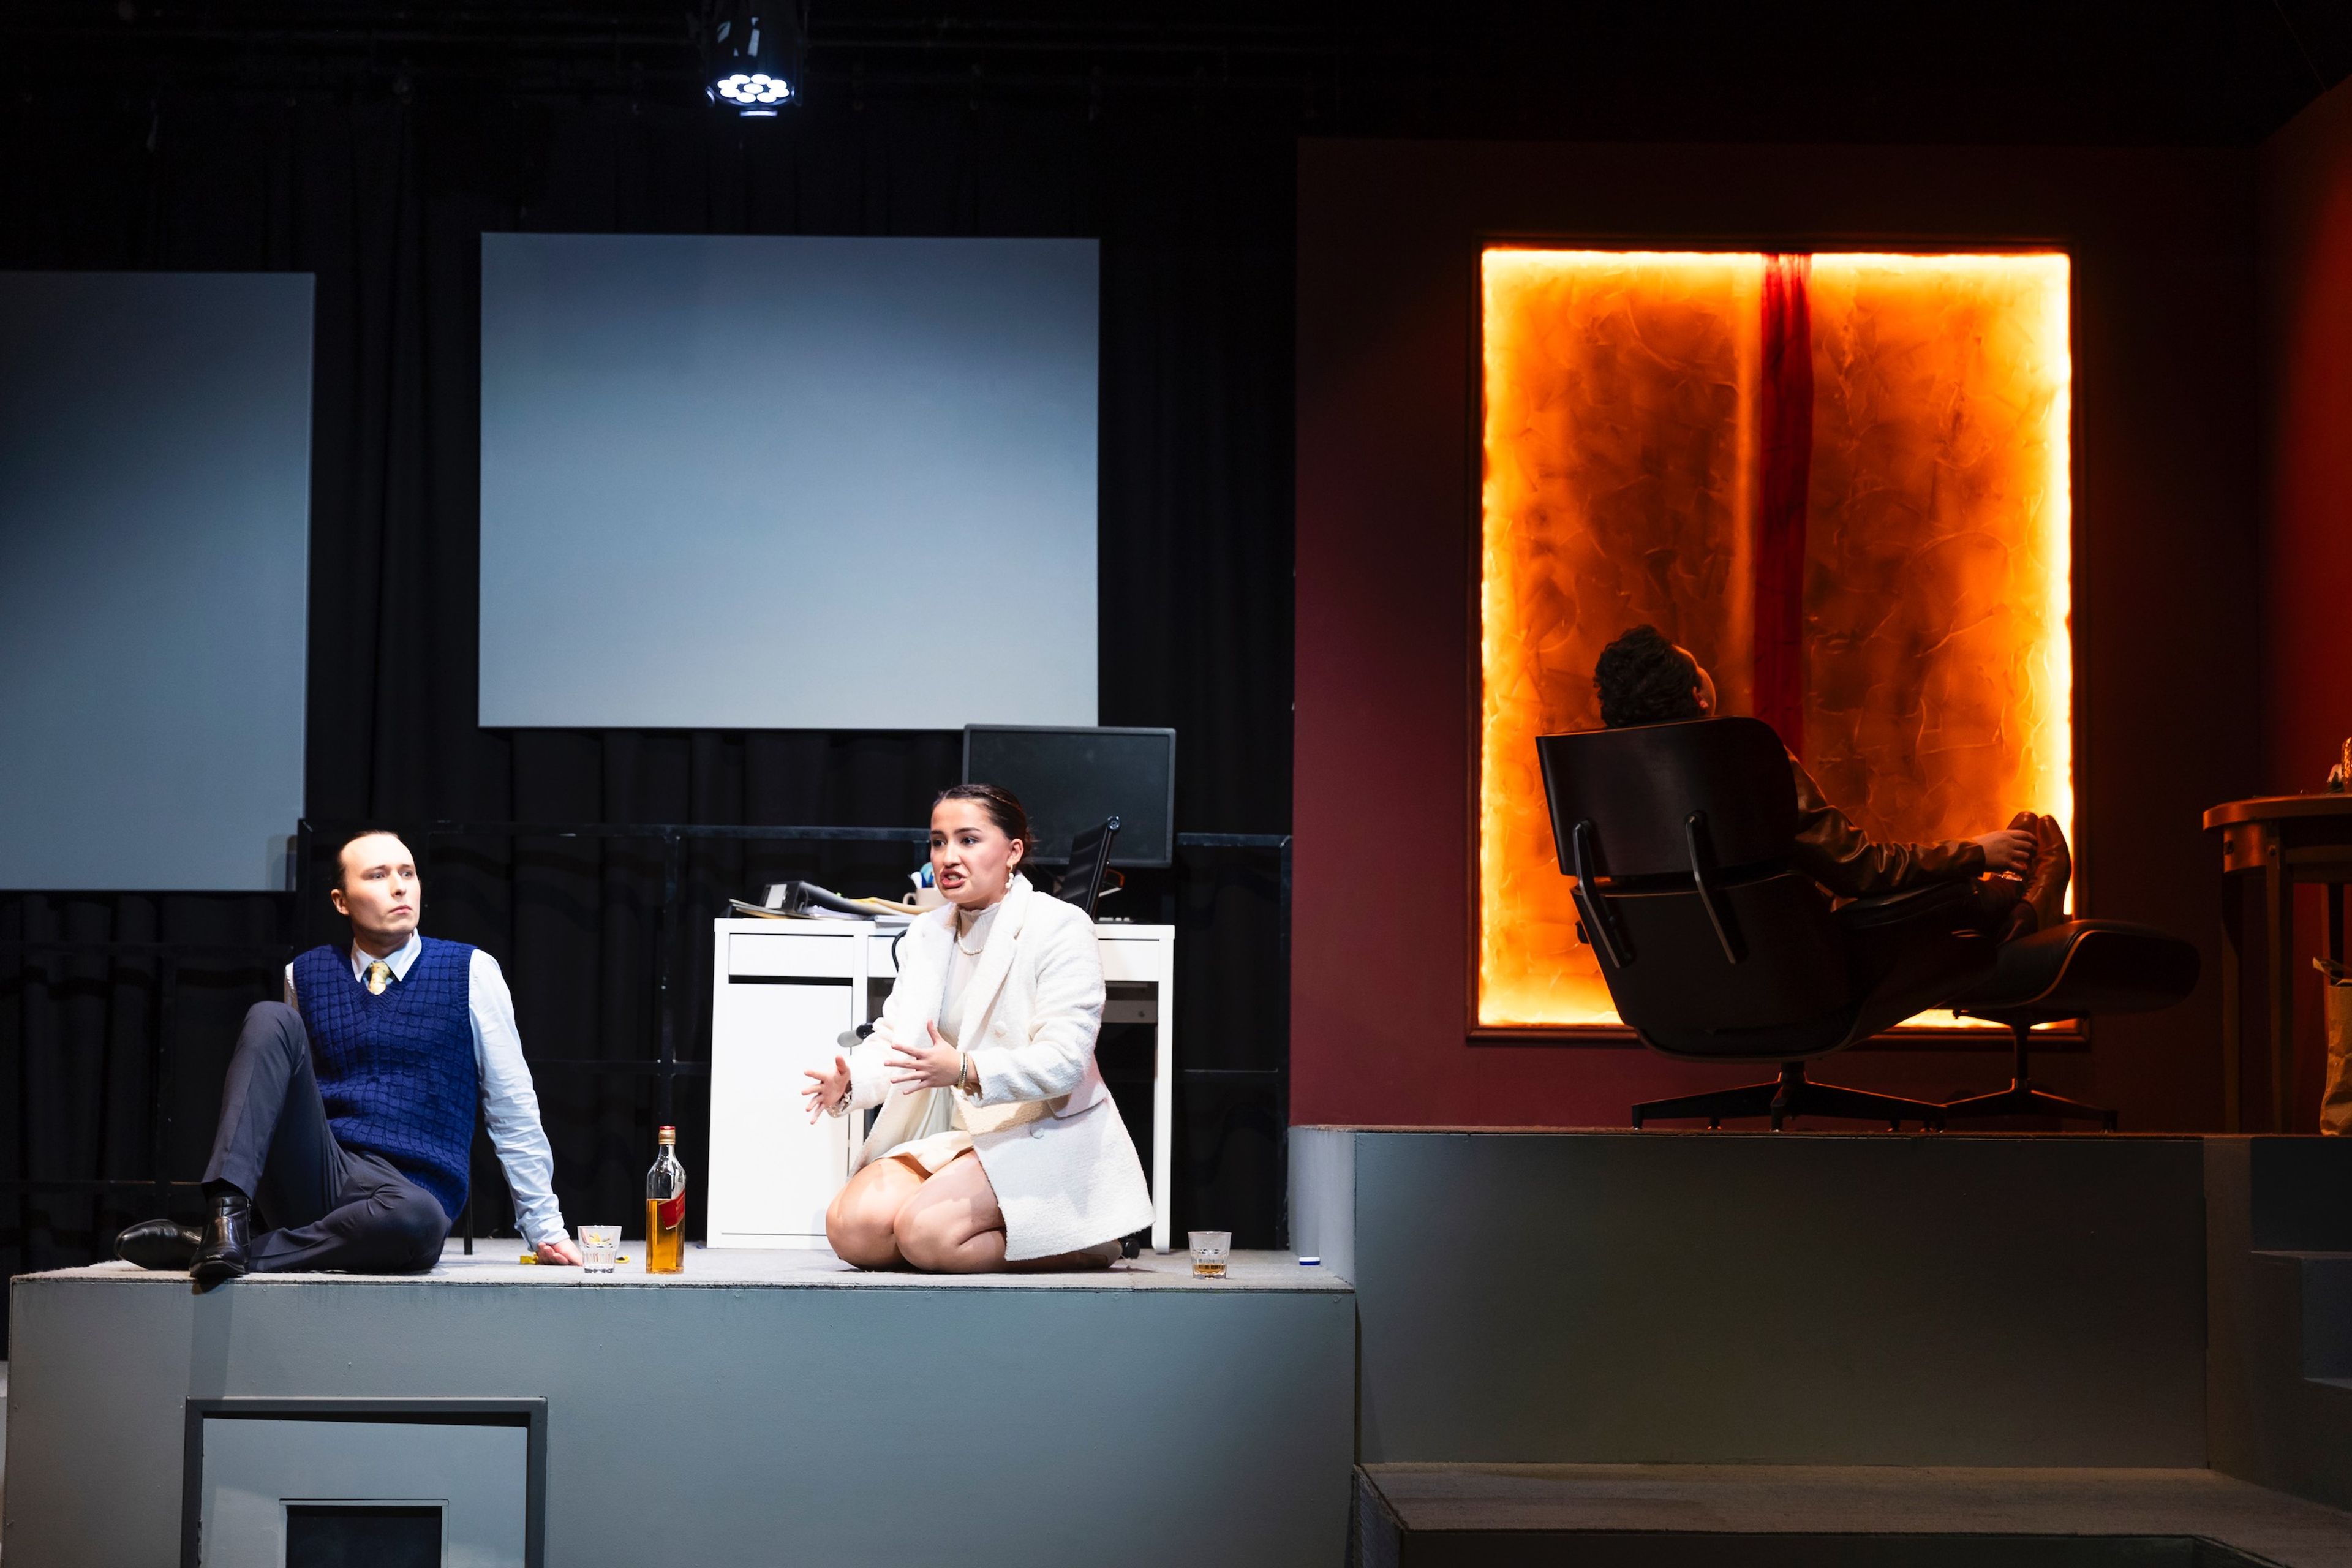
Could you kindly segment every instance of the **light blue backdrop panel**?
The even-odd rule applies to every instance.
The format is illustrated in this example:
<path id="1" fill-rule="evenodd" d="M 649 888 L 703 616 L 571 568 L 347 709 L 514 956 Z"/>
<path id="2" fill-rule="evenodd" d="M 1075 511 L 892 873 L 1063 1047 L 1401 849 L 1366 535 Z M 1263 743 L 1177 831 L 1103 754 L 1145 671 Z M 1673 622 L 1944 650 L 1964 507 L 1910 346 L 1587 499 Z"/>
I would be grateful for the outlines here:
<path id="1" fill-rule="evenodd" d="M 949 729 L 977 721 L 1089 725 L 1097 722 L 1097 243 L 1087 240 L 485 234 L 483 237 L 480 722 L 487 726 Z"/>
<path id="2" fill-rule="evenodd" d="M 286 843 L 302 812 L 313 279 L 299 274 L 0 273 L 0 888 L 67 889 L 241 890 L 284 887 Z"/>

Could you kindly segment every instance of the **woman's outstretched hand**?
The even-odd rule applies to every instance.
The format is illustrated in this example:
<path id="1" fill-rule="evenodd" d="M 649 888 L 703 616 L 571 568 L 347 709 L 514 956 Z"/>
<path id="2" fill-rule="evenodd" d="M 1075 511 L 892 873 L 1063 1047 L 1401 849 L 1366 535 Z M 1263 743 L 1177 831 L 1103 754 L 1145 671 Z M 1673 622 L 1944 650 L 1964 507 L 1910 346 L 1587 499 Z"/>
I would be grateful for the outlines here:
<path id="1" fill-rule="evenodd" d="M 1983 849 L 1988 872 L 2021 874 L 2031 862 L 2036 841 L 2033 834 L 2017 829 L 2003 829 L 1978 837 L 1972 841 Z"/>
<path id="2" fill-rule="evenodd" d="M 929 1044 L 912 1047 L 894 1044 L 887 1068 L 892 1083 L 904 1091 L 953 1087 L 961 1073 L 963 1065 L 961 1052 L 943 1040 L 934 1021 L 926 1024 Z"/>
<path id="3" fill-rule="evenodd" d="M 833 1072 L 824 1073 L 808 1070 L 803 1074 L 816 1081 L 802 1091 L 810 1100 L 809 1117 L 812 1123 L 841 1100 L 849 1089 L 850 1068 L 844 1057 L 835 1055 Z"/>

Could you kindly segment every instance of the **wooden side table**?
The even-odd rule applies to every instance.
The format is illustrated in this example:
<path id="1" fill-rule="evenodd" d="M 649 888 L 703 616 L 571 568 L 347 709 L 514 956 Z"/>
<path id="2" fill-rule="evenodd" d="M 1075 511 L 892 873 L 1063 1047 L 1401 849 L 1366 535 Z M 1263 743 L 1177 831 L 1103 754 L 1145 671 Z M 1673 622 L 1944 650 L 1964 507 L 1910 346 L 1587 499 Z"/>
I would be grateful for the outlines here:
<path id="1" fill-rule="evenodd" d="M 2252 797 L 2221 805 L 2204 814 L 2204 826 L 2222 833 L 2224 954 L 2222 1005 L 2226 1125 L 2232 1131 L 2244 1131 L 2239 1077 L 2242 1048 L 2240 1012 L 2244 915 L 2240 874 L 2261 876 L 2267 972 L 2264 977 L 2271 1059 L 2269 1129 L 2290 1131 L 2294 1076 L 2293 1017 L 2296 958 L 2294 938 L 2294 888 L 2301 882 L 2324 885 L 2324 951 L 2339 963 L 2344 957 L 2344 886 L 2352 880 L 2352 794 Z"/>

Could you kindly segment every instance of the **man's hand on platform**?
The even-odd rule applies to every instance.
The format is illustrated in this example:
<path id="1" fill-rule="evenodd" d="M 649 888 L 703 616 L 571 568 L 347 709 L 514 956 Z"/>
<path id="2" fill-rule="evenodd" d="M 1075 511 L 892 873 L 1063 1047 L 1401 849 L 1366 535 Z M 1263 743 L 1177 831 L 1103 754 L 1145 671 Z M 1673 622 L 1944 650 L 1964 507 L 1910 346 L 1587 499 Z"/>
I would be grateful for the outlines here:
<path id="1" fill-rule="evenodd" d="M 935 1022 L 926 1023 L 929 1044 L 921 1046 L 892 1045 L 892 1056 L 887 1064 L 891 1081 L 902 1090 L 910 1093 L 920 1089 L 950 1088 L 955 1085 L 963 1071 L 963 1057 L 957 1047 L 944 1041 Z"/>
<path id="2" fill-rule="evenodd" d="M 539 1244 L 536 1249 L 538 1260 L 541 1264 L 558 1264 L 578 1266 L 583 1262 L 582 1257 L 574 1244 L 568 1240 L 559 1238 Z"/>
<path id="3" fill-rule="evenodd" d="M 809 1120 L 813 1125 L 820 1116 L 840 1102 L 850 1088 L 850 1069 L 844 1056 L 835 1055 L 832 1073 L 821 1073 L 804 1069 L 804 1075 L 815 1081 L 802 1091 L 809 1100 Z"/>

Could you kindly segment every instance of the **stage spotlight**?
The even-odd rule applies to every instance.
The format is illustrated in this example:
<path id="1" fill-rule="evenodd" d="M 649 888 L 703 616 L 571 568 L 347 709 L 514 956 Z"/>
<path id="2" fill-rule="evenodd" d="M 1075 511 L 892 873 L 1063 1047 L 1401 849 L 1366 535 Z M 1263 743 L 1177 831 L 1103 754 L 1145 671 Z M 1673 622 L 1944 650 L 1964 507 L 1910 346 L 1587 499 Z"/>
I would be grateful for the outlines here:
<path id="1" fill-rule="evenodd" d="M 707 92 L 712 102 L 730 104 L 742 117 L 774 117 L 780 105 L 797 96 L 806 40 L 805 0 L 709 0 L 704 27 Z"/>

